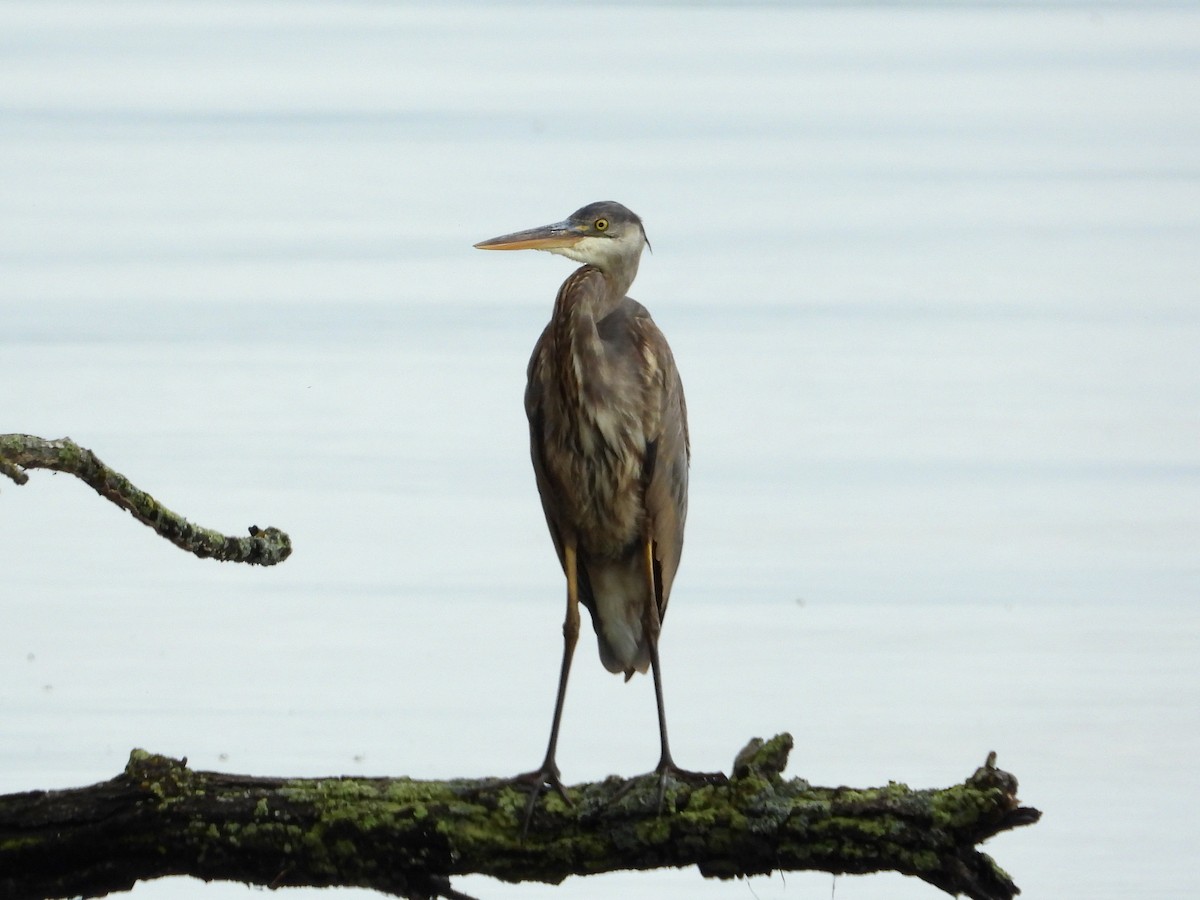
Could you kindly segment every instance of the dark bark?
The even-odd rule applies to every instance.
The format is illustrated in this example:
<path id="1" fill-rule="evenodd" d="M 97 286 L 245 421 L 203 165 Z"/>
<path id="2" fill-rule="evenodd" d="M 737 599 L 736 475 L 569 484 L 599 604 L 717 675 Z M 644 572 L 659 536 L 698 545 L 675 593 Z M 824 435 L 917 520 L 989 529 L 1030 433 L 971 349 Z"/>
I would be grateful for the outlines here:
<path id="1" fill-rule="evenodd" d="M 20 485 L 27 483 L 26 469 L 41 468 L 69 473 L 81 479 L 103 497 L 129 512 L 137 519 L 177 546 L 199 557 L 267 566 L 282 562 L 292 553 L 290 536 L 278 529 L 249 527 L 249 537 L 232 537 L 194 524 L 167 508 L 120 473 L 108 467 L 91 451 L 76 444 L 68 438 L 49 440 L 30 435 L 8 434 L 0 436 L 0 473 Z"/>
<path id="2" fill-rule="evenodd" d="M 943 789 L 913 790 L 898 784 L 868 789 L 813 787 L 803 780 L 781 778 L 792 738 L 784 733 L 768 742 L 754 741 L 739 755 L 727 784 L 671 784 L 664 814 L 658 812 L 656 778 L 624 782 L 617 778 L 569 788 L 570 806 L 554 793 L 540 799 L 527 837 L 521 836 L 526 797 L 516 785 L 492 779 L 424 782 L 401 778 L 280 779 L 193 771 L 183 762 L 135 750 L 125 771 L 110 781 L 79 789 L 0 796 L 0 898 L 93 897 L 132 887 L 136 881 L 178 874 L 264 885 L 359 886 L 409 898 L 457 897 L 449 878 L 477 872 L 509 881 L 559 882 L 567 877 L 624 869 L 695 866 L 705 877 L 732 878 L 792 869 L 855 874 L 892 870 L 923 879 L 942 890 L 983 900 L 1007 900 L 1019 892 L 1007 875 L 975 845 L 998 833 L 1037 821 L 1040 812 L 1018 805 L 1016 779 L 994 767 L 994 756 L 962 784 Z"/>

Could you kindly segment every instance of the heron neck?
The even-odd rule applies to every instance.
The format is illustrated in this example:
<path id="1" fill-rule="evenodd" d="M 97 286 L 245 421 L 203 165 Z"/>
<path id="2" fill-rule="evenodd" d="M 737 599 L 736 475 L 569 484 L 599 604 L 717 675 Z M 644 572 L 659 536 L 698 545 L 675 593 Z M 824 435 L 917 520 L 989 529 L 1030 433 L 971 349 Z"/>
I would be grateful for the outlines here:
<path id="1" fill-rule="evenodd" d="M 596 266 L 588 264 L 577 269 L 563 285 L 563 299 L 569 299 L 574 313 L 582 313 L 589 316 L 596 321 L 600 321 L 619 306 L 633 282 L 637 269 L 636 260 L 631 267 L 616 269 L 609 267 L 602 269 Z M 598 274 L 603 278 L 604 292 L 596 291 L 577 292 L 570 290 L 568 286 L 590 276 L 592 272 Z"/>
<path id="2" fill-rule="evenodd" d="M 598 323 L 608 317 L 621 303 L 624 293 L 606 272 L 594 266 L 585 264 L 570 275 L 559 290 L 551 323 L 555 343 L 578 359 L 584 358 L 598 360 L 603 357 L 603 348 L 597 332 Z"/>
<path id="3" fill-rule="evenodd" d="M 575 271 L 562 285 L 557 296 L 553 315 L 547 330 L 552 349 L 551 358 L 559 373 L 558 386 L 564 392 L 563 409 L 570 412 L 590 415 L 594 406 L 604 400 L 596 387 L 603 388 L 610 369 L 606 346 L 599 333 L 599 324 L 619 307 L 624 297 L 605 272 L 591 265 L 584 265 Z"/>
<path id="4" fill-rule="evenodd" d="M 602 272 L 610 288 L 610 292 L 618 302 L 627 294 L 637 274 L 640 260 L 640 253 L 622 258 L 609 264 Z"/>

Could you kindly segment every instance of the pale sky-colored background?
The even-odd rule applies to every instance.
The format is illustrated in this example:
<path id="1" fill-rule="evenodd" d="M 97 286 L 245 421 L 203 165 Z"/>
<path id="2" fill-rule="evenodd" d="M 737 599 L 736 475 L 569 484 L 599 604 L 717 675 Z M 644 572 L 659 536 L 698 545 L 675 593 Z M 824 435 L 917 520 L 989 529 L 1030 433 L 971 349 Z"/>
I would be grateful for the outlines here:
<path id="1" fill-rule="evenodd" d="M 36 472 L 27 487 L 0 486 L 0 792 L 75 786 L 112 777 L 134 746 L 186 757 L 197 767 L 261 774 L 462 776 L 517 773 L 541 760 L 558 663 L 563 589 L 529 470 L 521 399 L 526 359 L 569 265 L 545 254 L 478 254 L 474 240 L 554 220 L 592 199 L 619 199 L 642 215 L 654 246 L 633 289 L 670 338 L 687 387 L 694 452 L 688 540 L 662 647 L 675 756 L 690 768 L 725 768 L 749 736 L 793 732 L 792 772 L 818 783 L 943 785 L 963 779 L 994 749 L 1045 820 L 989 847 L 1030 898 L 1195 897 L 1196 780 L 1188 774 L 1200 749 L 1200 309 L 1200 14 L 1193 5 L 758 5 L 3 2 L 0 20 L 0 431 L 71 436 L 192 520 L 228 531 L 275 524 L 294 535 L 296 555 L 273 571 L 189 559 L 69 478 Z M 644 771 L 657 759 L 651 683 L 608 676 L 585 635 L 568 699 L 560 759 L 567 781 Z M 914 879 L 803 874 L 716 884 L 686 870 L 573 879 L 557 889 L 461 879 L 459 889 L 488 898 L 931 898 L 938 892 Z M 138 887 L 138 898 L 245 898 L 247 888 L 174 879 Z"/>

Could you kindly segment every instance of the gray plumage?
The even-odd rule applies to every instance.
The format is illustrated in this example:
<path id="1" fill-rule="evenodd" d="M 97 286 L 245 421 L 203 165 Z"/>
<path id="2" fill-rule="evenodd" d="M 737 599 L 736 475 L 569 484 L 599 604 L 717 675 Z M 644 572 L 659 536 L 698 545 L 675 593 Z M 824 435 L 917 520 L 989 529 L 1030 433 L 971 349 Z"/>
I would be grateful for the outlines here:
<path id="1" fill-rule="evenodd" d="M 484 241 L 475 247 L 494 250 L 543 249 L 583 263 L 559 288 L 551 317 L 531 355 L 525 399 L 534 471 L 549 531 L 568 583 L 563 659 L 550 741 L 542 768 L 517 778 L 531 785 L 530 814 L 539 791 L 548 785 L 563 794 L 555 754 L 568 677 L 579 628 L 578 604 L 588 608 L 598 640 L 601 660 L 608 670 L 630 677 L 649 668 L 653 674 L 661 740 L 660 801 L 668 774 L 685 775 L 673 762 L 668 745 L 657 644 L 683 545 L 690 452 L 683 389 L 670 347 L 645 308 L 627 295 L 648 241 L 640 218 L 619 203 L 608 201 L 587 205 L 561 222 Z"/>
<path id="2" fill-rule="evenodd" d="M 591 614 L 603 664 L 611 672 L 646 672 L 650 658 L 644 606 L 654 601 L 661 622 L 681 555 L 686 514 L 689 447 L 683 389 L 669 346 L 643 305 L 618 292 L 622 286 L 587 264 L 569 276 L 557 295 L 553 317 L 535 346 L 529 365 L 525 407 L 530 426 L 531 454 L 545 516 L 561 564 L 565 539 L 578 546 L 580 600 Z M 655 570 L 652 596 L 644 574 L 643 540 L 652 541 Z"/>

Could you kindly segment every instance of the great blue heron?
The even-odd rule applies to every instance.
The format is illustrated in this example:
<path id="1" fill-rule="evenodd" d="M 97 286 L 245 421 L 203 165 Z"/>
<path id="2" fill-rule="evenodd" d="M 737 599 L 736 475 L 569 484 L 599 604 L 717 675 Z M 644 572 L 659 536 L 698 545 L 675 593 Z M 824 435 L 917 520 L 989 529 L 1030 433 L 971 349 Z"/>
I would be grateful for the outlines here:
<path id="1" fill-rule="evenodd" d="M 529 363 L 525 407 L 529 422 L 533 467 L 548 527 L 567 581 L 567 612 L 563 628 L 564 648 L 552 727 L 542 767 L 518 779 L 532 785 L 530 811 L 540 791 L 550 786 L 566 799 L 555 755 L 568 678 L 579 631 L 579 603 L 588 608 L 598 640 L 601 663 L 614 674 L 652 671 L 660 732 L 660 803 L 668 775 L 703 777 L 678 769 L 669 750 L 657 643 L 682 549 L 686 514 L 690 449 L 682 384 L 666 339 L 641 304 L 626 296 L 648 242 L 641 219 L 623 205 L 608 200 L 582 207 L 562 222 L 497 237 L 474 245 L 489 250 L 540 249 L 583 263 L 559 288 L 551 319 L 536 344 Z"/>

